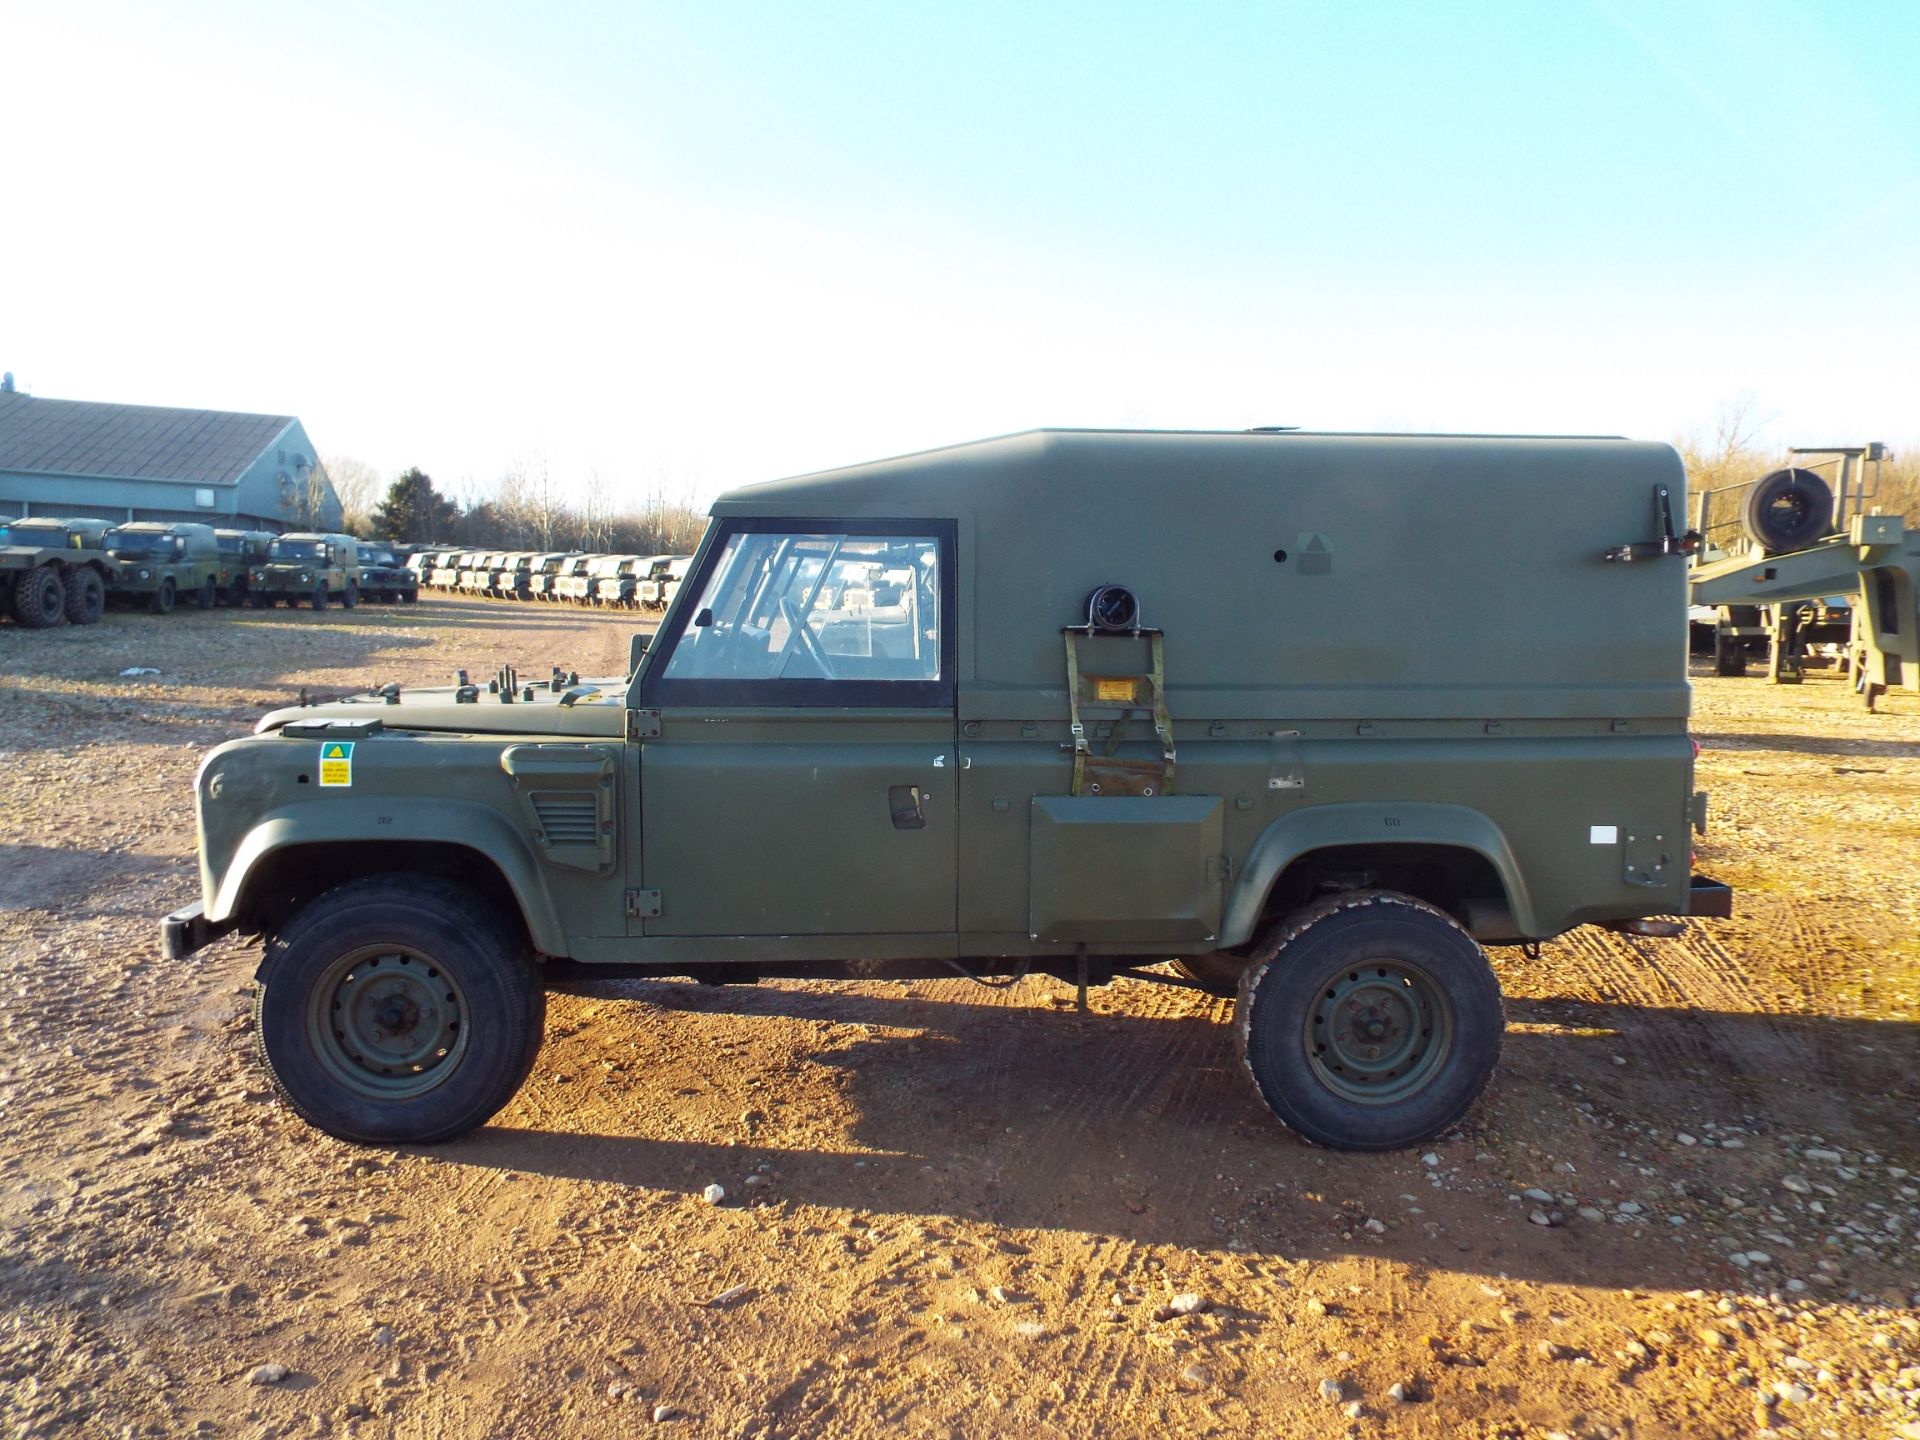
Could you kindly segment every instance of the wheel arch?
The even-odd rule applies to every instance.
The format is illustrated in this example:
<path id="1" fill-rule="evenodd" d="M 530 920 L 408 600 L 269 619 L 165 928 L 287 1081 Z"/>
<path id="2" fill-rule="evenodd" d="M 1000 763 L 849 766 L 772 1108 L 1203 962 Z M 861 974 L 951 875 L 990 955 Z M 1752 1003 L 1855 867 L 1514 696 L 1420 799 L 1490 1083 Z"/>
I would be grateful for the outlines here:
<path id="1" fill-rule="evenodd" d="M 1431 864 L 1496 883 L 1516 937 L 1537 934 L 1536 913 L 1520 866 L 1506 835 L 1489 817 L 1471 807 L 1429 803 L 1346 803 L 1301 808 L 1271 823 L 1250 849 L 1230 895 L 1220 939 L 1222 949 L 1246 944 L 1255 937 L 1275 895 L 1287 894 L 1287 880 L 1319 860 L 1352 863 L 1375 855 L 1392 868 Z M 1421 894 L 1417 885 L 1407 891 L 1461 917 L 1463 894 Z"/>
<path id="2" fill-rule="evenodd" d="M 504 899 L 538 953 L 561 957 L 568 955 L 566 935 L 534 859 L 513 827 L 497 813 L 474 805 L 412 800 L 407 815 L 391 817 L 404 828 L 379 824 L 358 806 L 327 805 L 327 818 L 282 815 L 268 818 L 250 830 L 235 851 L 207 911 L 209 921 L 237 920 L 243 928 L 265 931 L 302 904 L 338 884 L 367 875 L 410 873 L 437 875 L 462 881 L 480 894 Z M 376 829 L 388 831 L 375 841 L 364 838 Z"/>

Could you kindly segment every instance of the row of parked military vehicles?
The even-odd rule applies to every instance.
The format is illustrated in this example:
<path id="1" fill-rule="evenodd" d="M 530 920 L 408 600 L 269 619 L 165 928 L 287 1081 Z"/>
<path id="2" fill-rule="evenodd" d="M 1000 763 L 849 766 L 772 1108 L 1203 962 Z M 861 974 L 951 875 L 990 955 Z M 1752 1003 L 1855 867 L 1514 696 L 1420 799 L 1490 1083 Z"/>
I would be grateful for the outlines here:
<path id="1" fill-rule="evenodd" d="M 419 595 L 418 572 L 392 546 L 336 533 L 303 532 L 280 535 L 186 523 L 136 522 L 116 525 L 101 520 L 36 517 L 0 521 L 0 612 L 26 628 L 96 623 L 110 604 L 168 614 L 184 604 L 208 611 L 220 605 L 265 608 L 281 603 L 323 610 L 334 604 L 352 610 L 361 600 L 411 604 Z"/>
<path id="2" fill-rule="evenodd" d="M 410 557 L 422 587 L 451 594 L 523 600 L 563 601 L 587 605 L 664 611 L 671 603 L 692 564 L 691 556 L 580 553 L 576 552 L 473 552 L 427 550 Z"/>

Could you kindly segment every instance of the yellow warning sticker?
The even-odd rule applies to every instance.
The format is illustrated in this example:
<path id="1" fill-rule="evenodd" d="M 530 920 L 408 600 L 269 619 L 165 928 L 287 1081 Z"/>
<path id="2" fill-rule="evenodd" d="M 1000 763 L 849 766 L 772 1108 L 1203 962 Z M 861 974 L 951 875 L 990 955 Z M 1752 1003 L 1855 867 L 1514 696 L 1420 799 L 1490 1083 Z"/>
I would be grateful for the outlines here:
<path id="1" fill-rule="evenodd" d="M 1096 697 L 1098 702 L 1132 703 L 1136 696 L 1136 680 L 1132 677 L 1094 677 Z"/>
<path id="2" fill-rule="evenodd" d="M 344 741 L 328 741 L 321 744 L 319 784 L 323 787 L 346 787 L 352 784 L 352 757 L 355 743 Z"/>

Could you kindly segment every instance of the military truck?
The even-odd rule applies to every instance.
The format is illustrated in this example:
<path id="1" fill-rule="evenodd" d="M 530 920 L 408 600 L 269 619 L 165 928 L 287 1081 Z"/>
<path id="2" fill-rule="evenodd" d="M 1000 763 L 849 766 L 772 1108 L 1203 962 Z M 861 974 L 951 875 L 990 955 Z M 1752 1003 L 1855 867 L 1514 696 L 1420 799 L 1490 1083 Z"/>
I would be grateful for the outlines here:
<path id="1" fill-rule="evenodd" d="M 570 552 L 546 552 L 537 554 L 532 557 L 528 582 L 528 598 L 536 600 L 549 600 L 553 598 L 552 587 L 563 565 L 572 557 Z"/>
<path id="2" fill-rule="evenodd" d="M 357 546 L 360 566 L 359 593 L 362 597 L 384 603 L 412 603 L 418 600 L 419 579 L 417 571 L 384 542 L 358 541 Z"/>
<path id="3" fill-rule="evenodd" d="M 215 528 L 215 539 L 222 558 L 221 597 L 229 606 L 238 607 L 247 603 L 251 573 L 266 561 L 269 546 L 274 538 L 273 532 Z"/>
<path id="4" fill-rule="evenodd" d="M 296 532 L 275 537 L 270 543 L 266 560 L 250 572 L 250 604 L 256 608 L 268 608 L 283 601 L 290 609 L 307 602 L 314 610 L 323 610 L 336 600 L 344 609 L 356 608 L 360 595 L 361 571 L 357 539 L 340 533 Z"/>
<path id="5" fill-rule="evenodd" d="M 669 608 L 683 584 L 692 564 L 692 557 L 673 557 L 656 579 L 652 596 L 652 608 L 663 610 Z"/>
<path id="6" fill-rule="evenodd" d="M 107 524 L 102 521 L 31 517 L 0 522 L 0 613 L 9 615 L 24 628 L 47 628 L 64 619 L 81 626 L 99 622 L 108 588 L 117 578 L 118 566 L 101 544 Z"/>
<path id="7" fill-rule="evenodd" d="M 635 603 L 636 588 L 649 562 L 648 557 L 630 555 L 615 557 L 616 564 L 594 582 L 592 600 L 597 605 L 630 609 Z"/>
<path id="8" fill-rule="evenodd" d="M 107 529 L 101 542 L 120 567 L 108 594 L 117 602 L 143 606 L 155 614 L 171 614 L 182 597 L 198 608 L 211 610 L 218 601 L 225 566 L 213 527 L 196 523 L 133 522 Z"/>
<path id="9" fill-rule="evenodd" d="M 630 676 L 528 683 L 509 667 L 484 684 L 402 690 L 275 712 L 207 757 L 196 780 L 203 898 L 163 921 L 165 952 L 179 958 L 233 929 L 264 937 L 255 1034 L 289 1106 L 336 1137 L 382 1143 L 442 1140 L 485 1122 L 522 1083 L 540 1048 L 545 987 L 593 975 L 851 979 L 1052 975 L 1086 989 L 1122 976 L 1234 993 L 1230 1045 L 1272 1111 L 1309 1141 L 1370 1150 L 1418 1143 L 1461 1119 L 1493 1071 L 1504 1033 L 1500 990 L 1483 945 L 1531 946 L 1583 924 L 1657 937 L 1732 908 L 1728 888 L 1692 874 L 1689 830 L 1705 824 L 1688 730 L 1681 462 L 1669 446 L 1594 439 L 1044 431 L 740 489 L 723 496 L 654 643 L 636 636 Z"/>
<path id="10" fill-rule="evenodd" d="M 509 552 L 499 557 L 499 565 L 491 575 L 490 593 L 499 598 L 524 600 L 528 598 L 533 552 Z"/>
<path id="11" fill-rule="evenodd" d="M 581 602 L 589 595 L 596 575 L 591 573 L 592 567 L 605 557 L 596 554 L 577 554 L 567 558 L 558 569 L 549 585 L 548 592 L 552 599 Z"/>

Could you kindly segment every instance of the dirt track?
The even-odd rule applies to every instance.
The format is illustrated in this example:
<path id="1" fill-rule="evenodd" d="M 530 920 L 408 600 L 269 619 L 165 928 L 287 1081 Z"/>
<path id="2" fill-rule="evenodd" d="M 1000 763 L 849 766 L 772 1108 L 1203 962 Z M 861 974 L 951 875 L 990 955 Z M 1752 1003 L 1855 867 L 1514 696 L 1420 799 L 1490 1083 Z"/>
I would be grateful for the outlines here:
<path id="1" fill-rule="evenodd" d="M 429 601 L 411 609 L 112 617 L 92 630 L 0 631 L 0 796 L 8 816 L 0 915 L 0 1422 L 22 1434 L 600 1436 L 660 1424 L 690 1435 L 1538 1434 L 1920 1436 L 1920 862 L 1920 702 L 1903 693 L 1869 717 L 1824 673 L 1795 690 L 1696 676 L 1702 783 L 1714 798 L 1700 865 L 1740 889 L 1740 916 L 1662 943 L 1578 931 L 1534 959 L 1497 951 L 1511 1019 L 1501 1074 L 1468 1123 L 1425 1155 L 1334 1155 L 1299 1144 L 1264 1113 L 1228 1051 L 1225 1003 L 1127 981 L 1095 995 L 1095 1017 L 1076 1018 L 1066 987 L 1035 979 L 1001 994 L 954 982 L 738 989 L 609 982 L 552 999 L 546 1048 L 526 1090 L 486 1132 L 432 1151 L 369 1152 L 321 1138 L 270 1101 L 247 1034 L 252 949 L 235 939 L 177 966 L 156 957 L 157 917 L 197 895 L 188 786 L 200 752 L 296 694 L 520 668 L 620 669 L 628 621 L 545 606 Z M 1164 1317 L 1180 1293 L 1204 1297 L 1200 1314 Z M 277 1384 L 249 1383 L 259 1364 L 289 1367 Z"/>

